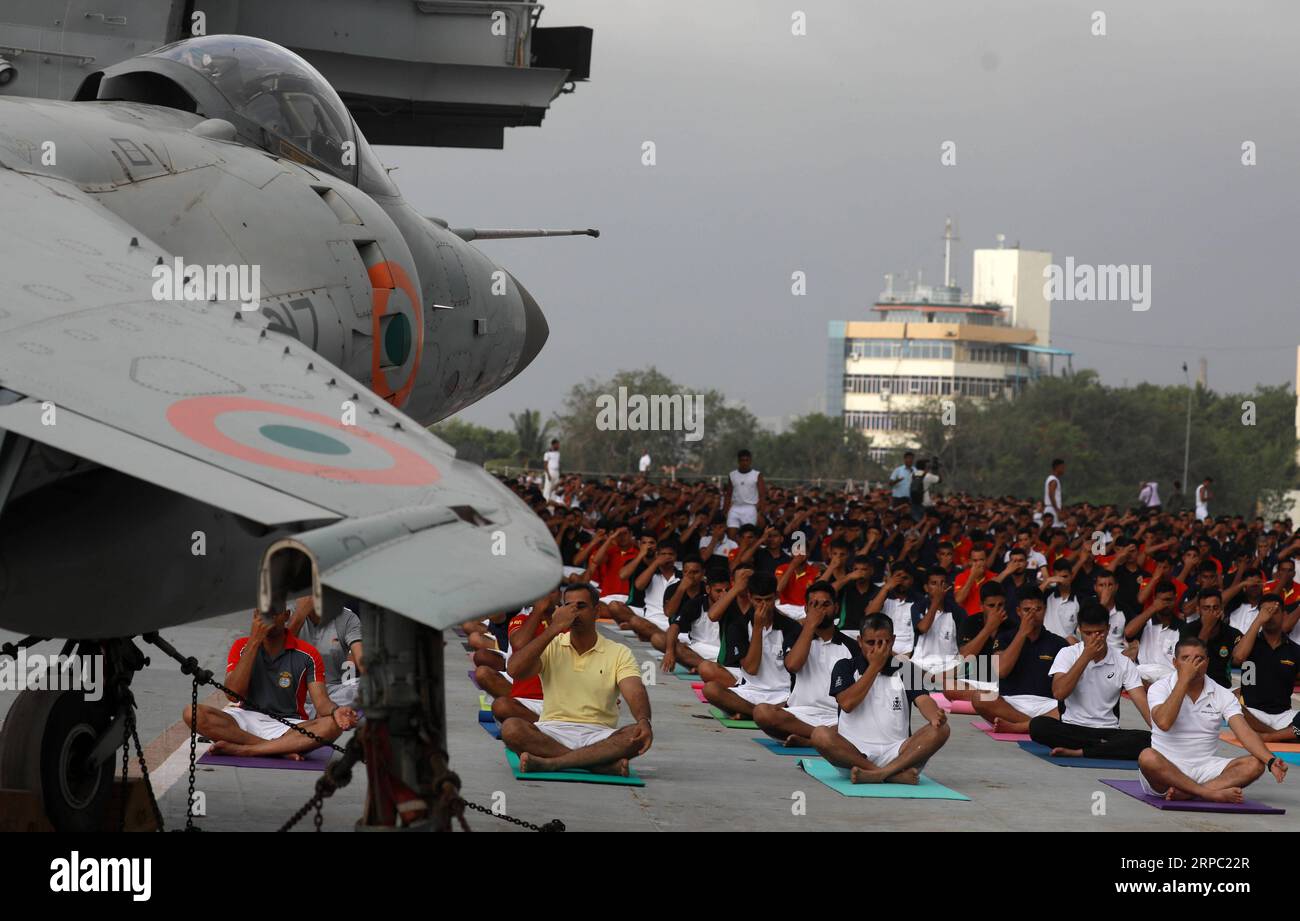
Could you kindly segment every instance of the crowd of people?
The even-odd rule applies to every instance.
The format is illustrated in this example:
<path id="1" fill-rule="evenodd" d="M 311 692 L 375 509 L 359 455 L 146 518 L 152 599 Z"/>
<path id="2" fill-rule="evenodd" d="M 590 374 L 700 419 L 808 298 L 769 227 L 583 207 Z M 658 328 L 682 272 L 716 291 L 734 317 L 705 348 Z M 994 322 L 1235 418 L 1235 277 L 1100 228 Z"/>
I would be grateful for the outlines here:
<path id="1" fill-rule="evenodd" d="M 907 454 L 882 490 L 769 485 L 744 450 L 725 482 L 653 481 L 643 473 L 599 478 L 560 474 L 558 444 L 553 444 L 543 488 L 521 476 L 509 483 L 549 526 L 564 563 L 562 583 L 527 607 L 466 624 L 479 686 L 491 695 L 502 738 L 525 771 L 576 769 L 621 773 L 654 742 L 649 700 L 630 650 L 595 627 L 602 618 L 662 651 L 661 668 L 697 674 L 707 700 L 731 719 L 749 719 L 782 744 L 813 747 L 855 783 L 913 783 L 950 738 L 945 706 L 964 700 L 997 731 L 1026 733 L 1058 756 L 1137 761 L 1143 788 L 1157 796 L 1238 802 L 1246 786 L 1267 773 L 1281 783 L 1288 768 L 1267 745 L 1300 740 L 1300 716 L 1292 697 L 1300 672 L 1300 586 L 1294 580 L 1300 537 L 1288 521 L 1210 515 L 1211 479 L 1197 487 L 1195 510 L 1162 509 L 1155 483 L 1143 482 L 1134 508 L 1067 502 L 1067 462 L 1058 458 L 1045 475 L 1042 501 L 940 494 L 938 468 Z M 1123 698 L 1130 699 L 1147 728 L 1120 728 Z M 1218 754 L 1225 723 L 1244 753 L 1229 759 Z M 618 698 L 627 704 L 634 722 L 619 729 Z"/>
<path id="2" fill-rule="evenodd" d="M 480 685 L 522 772 L 576 770 L 621 774 L 654 744 L 650 700 L 631 650 L 596 627 L 602 618 L 662 652 L 661 669 L 697 674 L 704 697 L 726 717 L 749 720 L 785 745 L 813 748 L 854 783 L 914 783 L 951 737 L 946 709 L 964 700 L 998 732 L 1025 733 L 1058 756 L 1137 761 L 1143 788 L 1156 796 L 1237 802 L 1247 785 L 1268 773 L 1281 783 L 1288 767 L 1267 746 L 1300 739 L 1300 716 L 1292 697 L 1300 672 L 1300 586 L 1294 578 L 1300 535 L 1287 521 L 1209 515 L 1210 478 L 1197 488 L 1197 509 L 1165 510 L 1149 482 L 1132 508 L 1066 502 L 1067 463 L 1053 461 L 1039 501 L 940 494 L 938 467 L 906 454 L 883 489 L 861 490 L 767 484 L 746 450 L 725 482 L 653 481 L 644 473 L 594 479 L 560 473 L 559 442 L 551 443 L 542 484 L 520 477 L 507 482 L 548 525 L 564 564 L 556 588 L 529 605 L 464 624 Z M 258 708 L 187 706 L 183 717 L 226 754 L 301 757 L 318 742 L 287 727 L 297 723 L 328 742 L 356 724 L 356 678 L 364 669 L 360 623 L 350 611 L 324 625 L 306 598 L 293 611 L 254 616 L 249 633 L 230 649 L 226 683 Z M 1147 728 L 1121 728 L 1121 699 L 1129 698 Z M 1245 753 L 1231 759 L 1218 754 L 1224 723 Z M 619 727 L 621 701 L 633 721 Z"/>

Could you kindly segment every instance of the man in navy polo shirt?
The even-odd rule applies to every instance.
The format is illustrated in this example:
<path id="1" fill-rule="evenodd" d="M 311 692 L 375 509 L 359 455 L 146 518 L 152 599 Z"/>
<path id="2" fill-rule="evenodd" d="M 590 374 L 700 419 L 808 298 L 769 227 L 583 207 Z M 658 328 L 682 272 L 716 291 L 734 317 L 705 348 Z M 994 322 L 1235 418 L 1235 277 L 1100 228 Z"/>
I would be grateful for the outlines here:
<path id="1" fill-rule="evenodd" d="M 264 713 L 236 703 L 221 710 L 204 705 L 197 707 L 197 732 L 213 740 L 213 753 L 242 756 L 280 756 L 301 761 L 301 754 L 318 747 L 320 743 L 280 722 L 277 716 L 330 742 L 358 723 L 357 713 L 351 707 L 335 705 L 326 692 L 324 663 L 317 649 L 288 633 L 289 611 L 285 610 L 271 615 L 253 614 L 249 636 L 238 639 L 229 652 L 225 685 Z M 182 715 L 187 726 L 193 725 L 195 715 L 187 704 Z M 318 716 L 308 720 L 305 704 L 309 695 Z"/>
<path id="2" fill-rule="evenodd" d="M 1059 717 L 1059 704 L 1052 694 L 1052 679 L 1049 672 L 1057 653 L 1068 645 L 1065 639 L 1044 628 L 1046 602 L 1040 590 L 1031 588 L 1021 591 L 1015 623 L 999 632 L 994 644 L 994 654 L 998 669 L 998 694 L 977 694 L 970 698 L 977 713 L 993 725 L 995 732 L 1026 733 L 1033 718 L 1040 716 Z"/>
<path id="3" fill-rule="evenodd" d="M 867 616 L 859 638 L 859 655 L 839 661 L 833 670 L 830 690 L 840 709 L 837 725 L 816 727 L 811 736 L 812 745 L 854 783 L 890 783 L 917 784 L 928 760 L 948 741 L 950 731 L 945 714 L 925 691 L 927 678 L 924 672 L 910 661 L 897 659 L 892 652 L 895 640 L 891 618 L 879 613 Z M 915 734 L 911 732 L 910 717 L 913 704 L 926 722 Z"/>

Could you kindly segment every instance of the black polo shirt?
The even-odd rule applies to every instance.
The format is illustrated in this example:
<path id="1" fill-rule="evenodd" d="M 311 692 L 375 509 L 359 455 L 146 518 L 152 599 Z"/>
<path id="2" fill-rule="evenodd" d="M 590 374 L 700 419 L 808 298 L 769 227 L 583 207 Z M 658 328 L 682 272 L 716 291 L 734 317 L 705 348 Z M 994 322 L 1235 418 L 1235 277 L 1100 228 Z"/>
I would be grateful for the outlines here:
<path id="1" fill-rule="evenodd" d="M 1284 712 L 1291 709 L 1291 698 L 1297 677 L 1300 673 L 1300 647 L 1283 634 L 1282 641 L 1276 649 L 1270 646 L 1262 632 L 1256 638 L 1251 654 L 1246 661 L 1254 664 L 1254 682 L 1250 684 L 1242 683 L 1242 694 L 1247 706 L 1271 714 Z"/>
<path id="2" fill-rule="evenodd" d="M 838 618 L 836 626 L 841 630 L 861 630 L 865 617 L 865 609 L 879 589 L 869 582 L 866 592 L 859 591 L 855 582 L 850 582 L 841 588 L 839 595 Z"/>
<path id="3" fill-rule="evenodd" d="M 682 634 L 688 633 L 697 619 L 701 616 L 707 616 L 707 607 L 708 595 L 702 582 L 698 592 L 695 596 L 686 595 L 682 600 L 675 616 L 670 620 L 670 624 L 676 624 Z M 684 583 L 680 580 L 669 585 L 664 594 L 664 604 L 666 609 L 669 600 L 674 597 L 678 590 Z"/>
<path id="4" fill-rule="evenodd" d="M 1027 637 L 1011 673 L 999 680 L 999 693 L 1002 697 L 1028 695 L 1052 698 L 1052 681 L 1049 671 L 1057 653 L 1068 645 L 1063 638 L 1042 627 L 1037 638 Z M 999 654 L 1012 644 L 1019 626 L 1014 629 L 1000 631 L 994 641 L 994 653 Z"/>

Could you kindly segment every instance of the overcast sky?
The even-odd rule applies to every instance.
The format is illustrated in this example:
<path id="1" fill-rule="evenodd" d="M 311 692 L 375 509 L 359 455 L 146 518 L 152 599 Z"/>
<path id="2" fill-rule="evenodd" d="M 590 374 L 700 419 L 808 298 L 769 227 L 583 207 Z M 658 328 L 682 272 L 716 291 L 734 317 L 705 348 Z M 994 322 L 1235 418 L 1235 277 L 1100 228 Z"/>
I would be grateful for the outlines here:
<path id="1" fill-rule="evenodd" d="M 470 421 L 501 427 L 523 406 L 554 412 L 573 382 L 653 364 L 681 383 L 721 390 L 765 420 L 822 408 L 828 319 L 868 319 L 885 273 L 924 270 L 927 281 L 941 278 L 944 216 L 958 220 L 957 279 L 969 290 L 972 248 L 994 246 L 994 234 L 1075 262 L 1151 264 L 1151 309 L 1134 313 L 1128 304 L 1063 302 L 1053 306 L 1053 345 L 1075 351 L 1075 367 L 1097 368 L 1106 383 L 1182 382 L 1181 362 L 1209 358 L 1209 385 L 1221 391 L 1294 381 L 1296 356 L 1297 169 L 1300 153 L 1295 35 L 1300 34 L 1300 3 L 1276 2 L 961 0 L 755 2 L 751 0 L 549 0 L 542 26 L 585 25 L 595 29 L 591 80 L 555 102 L 540 128 L 507 129 L 504 151 L 381 148 L 395 180 L 418 208 L 462 226 L 599 227 L 602 237 L 486 242 L 479 247 L 518 276 L 545 309 L 552 335 L 541 355 L 515 382 L 461 414 Z M 807 271 L 808 296 L 790 296 L 790 275 Z M 791 36 L 791 12 L 807 13 L 807 36 Z M 1258 165 L 1241 166 L 1242 142 L 1256 142 Z M 957 144 L 957 166 L 940 165 L 941 143 Z M 1091 35 L 1094 9 L 1107 13 L 1105 37 Z M 657 166 L 641 165 L 641 144 L 657 144 Z"/>

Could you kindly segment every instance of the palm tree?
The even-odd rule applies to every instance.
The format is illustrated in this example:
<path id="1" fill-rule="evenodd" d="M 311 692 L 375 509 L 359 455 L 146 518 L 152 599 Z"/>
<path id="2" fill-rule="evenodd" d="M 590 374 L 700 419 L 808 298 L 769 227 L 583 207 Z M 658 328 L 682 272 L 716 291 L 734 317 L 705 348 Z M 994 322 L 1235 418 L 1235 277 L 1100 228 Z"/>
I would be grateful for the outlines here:
<path id="1" fill-rule="evenodd" d="M 553 420 L 548 420 L 543 424 L 541 420 L 541 414 L 539 410 L 524 409 L 521 413 L 510 415 L 519 445 L 517 457 L 526 468 L 530 461 L 539 459 L 548 448 L 548 441 L 552 430 Z"/>

